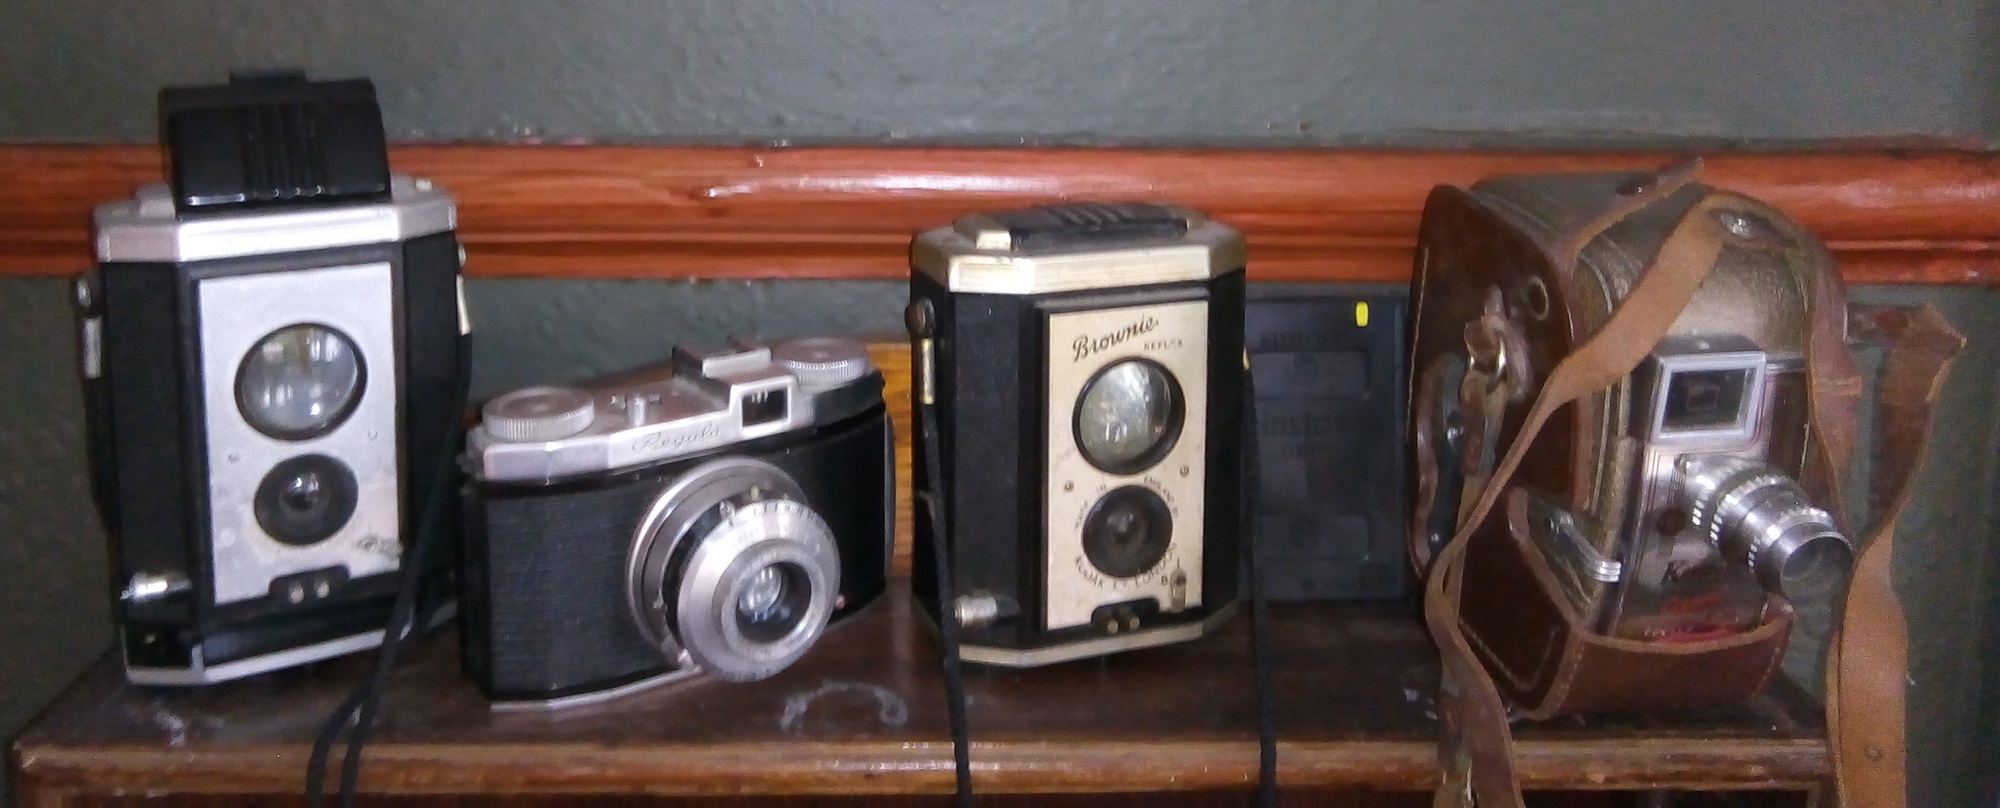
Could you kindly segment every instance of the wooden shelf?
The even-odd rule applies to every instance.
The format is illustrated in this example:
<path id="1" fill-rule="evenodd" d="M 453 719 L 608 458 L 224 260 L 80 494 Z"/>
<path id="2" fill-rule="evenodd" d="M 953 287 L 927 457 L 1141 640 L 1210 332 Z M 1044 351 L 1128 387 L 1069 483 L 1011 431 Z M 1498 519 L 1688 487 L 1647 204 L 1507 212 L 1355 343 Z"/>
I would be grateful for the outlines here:
<path id="1" fill-rule="evenodd" d="M 739 278 L 906 278 L 909 236 L 970 211 L 1072 198 L 1176 200 L 1202 209 L 1246 231 L 1252 276 L 1260 280 L 1408 281 L 1421 205 L 1434 184 L 1466 184 L 1497 173 L 1652 169 L 1681 155 L 1667 152 L 1434 150 L 1031 148 L 685 146 L 407 145 L 391 149 L 395 169 L 433 178 L 457 197 L 470 274 L 492 276 Z M 1763 198 L 1796 217 L 1832 247 L 1849 283 L 2000 283 L 2000 153 L 1850 149 L 1806 152 L 1711 152 L 1705 178 L 1717 185 Z M 0 145 L 0 274 L 71 274 L 90 263 L 90 209 L 161 177 L 161 156 L 153 145 Z"/>
<path id="2" fill-rule="evenodd" d="M 432 636 L 413 649 L 388 691 L 385 722 L 368 748 L 363 792 L 382 794 L 864 794 L 950 791 L 952 759 L 937 658 L 898 581 L 884 598 L 834 630 L 799 664 L 771 679 L 746 685 L 694 680 L 598 706 L 547 714 L 494 714 L 459 670 L 454 636 Z M 1255 777 L 1254 711 L 1245 617 L 1238 615 L 1217 633 L 1192 643 L 1030 671 L 975 669 L 968 678 L 975 787 L 983 793 L 1186 791 L 1247 788 Z M 324 717 L 367 669 L 365 655 L 200 690 L 143 690 L 124 684 L 116 659 L 103 659 L 53 705 L 14 744 L 16 780 L 27 805 L 54 806 L 82 797 L 122 794 L 297 794 L 310 741 Z M 1274 604 L 1272 631 L 1281 717 L 1280 782 L 1287 788 L 1427 790 L 1435 783 L 1435 656 L 1410 604 Z M 1518 724 L 1523 783 L 1530 789 L 1806 789 L 1829 773 L 1822 722 L 1812 702 L 1783 684 L 1749 702 L 1724 710 Z"/>

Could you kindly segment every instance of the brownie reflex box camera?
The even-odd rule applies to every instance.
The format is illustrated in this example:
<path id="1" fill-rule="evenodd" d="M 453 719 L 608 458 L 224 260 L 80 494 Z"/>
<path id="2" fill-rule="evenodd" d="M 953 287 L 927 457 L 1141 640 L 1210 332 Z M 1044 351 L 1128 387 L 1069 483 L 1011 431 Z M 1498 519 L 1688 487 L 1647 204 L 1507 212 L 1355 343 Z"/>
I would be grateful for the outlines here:
<path id="1" fill-rule="evenodd" d="M 448 429 L 462 342 L 453 199 L 427 182 L 389 173 L 374 87 L 365 80 L 312 82 L 292 73 L 235 78 L 229 85 L 163 90 L 158 110 L 171 183 L 142 187 L 133 199 L 100 206 L 95 215 L 96 267 L 76 281 L 94 488 L 112 544 L 113 588 L 127 675 L 136 684 L 183 685 L 226 680 L 376 646 L 389 616 L 399 570 L 412 562 L 448 572 L 448 559 L 403 557 L 411 514 L 432 498 L 435 472 L 457 449 Z"/>
<path id="2" fill-rule="evenodd" d="M 1235 230 L 1193 212 L 1168 205 L 1077 203 L 976 215 L 919 235 L 913 244 L 910 322 L 920 330 L 916 406 L 934 406 L 943 480 L 935 480 L 917 463 L 916 489 L 937 495 L 946 536 L 917 519 L 913 589 L 929 619 L 958 621 L 963 659 L 994 665 L 1032 666 L 1191 639 L 1238 600 L 1241 567 L 1243 406 L 1245 373 L 1243 240 Z M 939 603 L 935 556 L 943 543 L 957 602 Z M 929 436 L 917 435 L 919 458 Z"/>
<path id="3" fill-rule="evenodd" d="M 1798 603 L 1824 609 L 1844 588 L 1853 550 L 1829 509 L 1827 484 L 1807 473 L 1816 449 L 1808 370 L 1812 351 L 1844 350 L 1845 309 L 1829 254 L 1812 235 L 1771 206 L 1690 180 L 1691 166 L 1662 174 L 1610 173 L 1495 177 L 1464 190 L 1442 186 L 1430 197 L 1422 226 L 1413 354 L 1416 509 L 1411 548 L 1422 558 L 1457 531 L 1472 530 L 1463 548 L 1462 626 L 1497 683 L 1531 715 L 1728 702 L 1756 693 L 1776 670 Z M 1613 348 L 1592 348 L 1593 386 L 1531 424 L 1530 407 L 1554 382 L 1558 367 L 1602 333 L 1619 335 Z M 1489 518 L 1466 513 L 1491 474 Z M 1694 279 L 1699 285 L 1647 281 L 1656 273 Z M 1520 457 L 1515 469 L 1495 468 L 1511 451 Z M 1681 290 L 1682 304 L 1660 290 Z"/>
<path id="4" fill-rule="evenodd" d="M 883 592 L 893 536 L 894 472 L 892 434 L 882 397 L 883 379 L 857 340 L 811 336 L 767 345 L 734 340 L 723 349 L 676 348 L 670 361 L 577 386 L 535 386 L 503 393 L 482 405 L 482 421 L 468 436 L 467 460 L 472 477 L 463 578 L 462 626 L 466 667 L 498 707 L 557 706 L 598 701 L 701 673 L 736 682 L 770 677 L 804 655 L 831 620 L 859 610 Z"/>

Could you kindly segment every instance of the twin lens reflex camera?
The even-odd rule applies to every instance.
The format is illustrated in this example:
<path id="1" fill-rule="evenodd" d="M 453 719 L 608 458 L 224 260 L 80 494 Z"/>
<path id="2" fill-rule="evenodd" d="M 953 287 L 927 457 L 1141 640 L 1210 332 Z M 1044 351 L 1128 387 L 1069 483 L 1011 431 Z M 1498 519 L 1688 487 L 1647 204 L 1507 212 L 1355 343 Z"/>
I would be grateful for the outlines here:
<path id="1" fill-rule="evenodd" d="M 434 578 L 449 575 L 449 558 L 406 559 L 408 517 L 434 496 L 432 480 L 457 449 L 450 414 L 463 343 L 454 201 L 426 181 L 390 174 L 373 86 L 366 80 L 312 82 L 295 73 L 232 78 L 230 85 L 163 90 L 158 110 L 171 183 L 143 186 L 133 199 L 99 206 L 95 215 L 96 266 L 75 282 L 93 487 L 112 544 L 113 589 L 127 676 L 140 685 L 190 685 L 228 680 L 377 646 L 387 622 L 400 568 L 415 562 Z"/>
<path id="2" fill-rule="evenodd" d="M 884 590 L 894 526 L 894 446 L 882 396 L 883 380 L 858 341 L 815 336 L 765 345 L 735 340 L 720 350 L 678 347 L 669 361 L 575 387 L 535 386 L 503 393 L 482 406 L 482 423 L 468 434 L 467 461 L 472 478 L 461 613 L 466 668 L 501 709 L 595 702 L 705 672 L 726 681 L 756 680 L 775 674 L 803 656 L 830 622 L 864 607 Z"/>
<path id="3" fill-rule="evenodd" d="M 913 246 L 910 322 L 926 324 L 915 371 L 934 403 L 939 435 L 917 435 L 916 457 L 937 440 L 944 479 L 935 480 L 917 463 L 916 488 L 936 493 L 946 536 L 935 535 L 927 518 L 918 518 L 912 586 L 929 619 L 958 621 L 963 659 L 996 666 L 1034 666 L 1191 639 L 1229 610 L 1239 595 L 1245 359 L 1243 242 L 1237 231 L 1188 210 L 1164 205 L 1078 203 L 969 216 L 918 236 Z M 939 604 L 934 555 L 946 552 L 957 602 Z"/>

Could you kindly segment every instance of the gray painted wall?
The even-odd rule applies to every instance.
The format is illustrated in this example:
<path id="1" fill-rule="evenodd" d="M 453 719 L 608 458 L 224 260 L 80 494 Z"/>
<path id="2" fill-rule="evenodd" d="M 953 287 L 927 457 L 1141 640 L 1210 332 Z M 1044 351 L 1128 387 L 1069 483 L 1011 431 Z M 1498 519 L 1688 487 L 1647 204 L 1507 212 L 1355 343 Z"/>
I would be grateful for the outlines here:
<path id="1" fill-rule="evenodd" d="M 1546 140 L 1804 140 L 1833 137 L 1922 137 L 1987 140 L 1995 136 L 2000 10 L 1981 0 L 1861 0 L 1506 2 L 1249 0 L 1212 3 L 888 0 L 649 2 L 367 0 L 273 3 L 250 0 L 85 0 L 0 4 L 0 140 L 145 139 L 152 133 L 151 98 L 159 83 L 209 81 L 236 65 L 300 64 L 321 72 L 373 75 L 383 91 L 389 125 L 399 136 L 442 140 L 528 137 L 676 141 L 839 141 L 1396 143 Z"/>
<path id="2" fill-rule="evenodd" d="M 1559 0 L 1180 3 L 1108 2 L 627 2 L 322 0 L 318 2 L 81 0 L 0 4 L 0 142 L 149 140 L 158 85 L 213 81 L 232 66 L 304 65 L 318 75 L 372 75 L 381 91 L 389 125 L 399 139 L 699 142 L 884 142 L 1480 145 L 1802 143 L 1844 138 L 2000 143 L 2000 4 L 1975 0 L 1891 3 L 1827 0 L 1564 3 Z M 0 637 L 0 737 L 8 736 L 109 641 L 103 536 L 87 508 L 73 345 L 61 281 L 0 278 Z M 1903 531 L 1897 578 L 1913 620 L 1912 804 L 1953 808 L 1993 803 L 1980 779 L 2000 736 L 2000 544 L 1994 507 L 1996 363 L 1971 361 L 1953 379 L 1923 503 Z M 745 332 L 771 336 L 825 330 L 895 331 L 901 288 L 893 282 L 478 281 L 469 290 L 479 327 L 478 390 L 614 369 L 656 356 L 674 341 Z M 1859 289 L 1860 298 L 1934 301 L 1974 336 L 1973 358 L 2000 352 L 2000 291 Z"/>

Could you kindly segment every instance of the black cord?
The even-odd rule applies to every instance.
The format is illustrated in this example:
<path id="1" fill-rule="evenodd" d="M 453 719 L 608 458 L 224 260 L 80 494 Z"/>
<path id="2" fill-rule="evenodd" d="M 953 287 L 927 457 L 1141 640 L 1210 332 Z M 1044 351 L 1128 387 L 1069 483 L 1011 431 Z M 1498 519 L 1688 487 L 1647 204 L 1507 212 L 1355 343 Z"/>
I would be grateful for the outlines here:
<path id="1" fill-rule="evenodd" d="M 958 625 L 955 613 L 956 595 L 948 555 L 942 496 L 938 493 L 944 490 L 939 432 L 932 404 L 921 404 L 919 408 L 927 476 L 930 490 L 918 493 L 917 499 L 924 504 L 931 525 L 932 547 L 937 593 L 937 616 L 947 697 L 948 718 L 953 745 L 957 804 L 963 808 L 972 806 L 968 732 Z"/>
<path id="2" fill-rule="evenodd" d="M 313 748 L 308 760 L 306 779 L 307 802 L 310 808 L 318 808 L 321 802 L 326 767 L 331 748 L 354 715 L 366 695 L 366 688 L 356 687 L 335 710 L 330 718 L 323 724 L 316 737 Z"/>
<path id="3" fill-rule="evenodd" d="M 1242 551 L 1247 573 L 1248 599 L 1250 603 L 1252 665 L 1257 704 L 1257 725 L 1259 752 L 1257 804 L 1266 808 L 1276 805 L 1276 709 L 1272 662 L 1269 650 L 1267 605 L 1258 558 L 1258 512 L 1261 505 L 1261 449 L 1258 437 L 1254 386 L 1250 372 L 1246 366 L 1243 388 L 1244 457 L 1242 483 L 1245 488 Z"/>
<path id="4" fill-rule="evenodd" d="M 407 637 L 416 632 L 418 603 L 424 571 L 453 489 L 453 472 L 457 462 L 456 453 L 447 446 L 434 473 L 430 495 L 422 507 L 412 543 L 404 556 L 406 563 L 382 642 L 368 679 L 356 687 L 323 724 L 308 761 L 306 792 L 308 808 L 320 808 L 329 753 L 343 729 L 350 729 L 337 797 L 339 808 L 353 808 L 364 746 L 370 736 L 386 683 Z M 471 365 L 469 339 L 462 334 L 458 339 L 458 360 L 452 398 L 439 434 L 456 434 L 468 399 Z M 428 624 L 436 608 L 426 611 L 420 624 Z"/>

